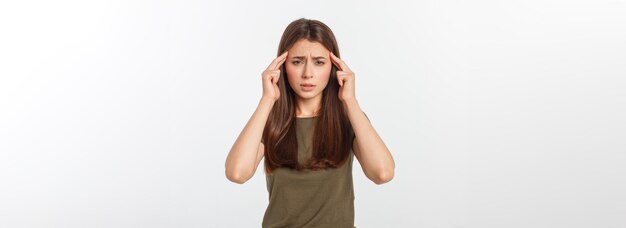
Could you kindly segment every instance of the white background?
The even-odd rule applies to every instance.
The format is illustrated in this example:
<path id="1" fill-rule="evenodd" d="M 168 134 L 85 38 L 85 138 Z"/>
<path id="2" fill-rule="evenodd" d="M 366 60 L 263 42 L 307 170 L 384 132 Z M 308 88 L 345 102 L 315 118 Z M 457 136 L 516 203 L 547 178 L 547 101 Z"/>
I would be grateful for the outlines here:
<path id="1" fill-rule="evenodd" d="M 626 120 L 626 1 L 593 0 L 459 1 L 424 1 L 251 1 L 247 2 L 227 1 L 2 1 L 0 11 L 0 227 L 260 227 L 268 196 L 262 168 L 243 186 L 228 181 L 224 174 L 224 162 L 230 147 L 254 111 L 262 94 L 261 73 L 276 55 L 279 39 L 286 25 L 301 17 L 320 20 L 330 26 L 338 40 L 342 58 L 355 73 L 357 99 L 396 160 L 395 178 L 385 185 L 376 185 L 365 177 L 358 163 L 354 166 L 356 227 L 370 227 L 495 227 L 626 227 Z"/>

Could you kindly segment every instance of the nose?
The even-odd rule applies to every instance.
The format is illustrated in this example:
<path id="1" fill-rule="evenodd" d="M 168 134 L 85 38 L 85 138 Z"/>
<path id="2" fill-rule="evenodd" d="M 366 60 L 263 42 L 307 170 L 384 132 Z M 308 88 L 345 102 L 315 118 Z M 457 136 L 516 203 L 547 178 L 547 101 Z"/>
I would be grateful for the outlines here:
<path id="1" fill-rule="evenodd" d="M 308 64 L 310 63 L 306 63 L 305 66 L 305 67 L 302 77 L 306 79 L 307 78 L 312 78 L 313 76 L 313 72 L 312 67 Z"/>

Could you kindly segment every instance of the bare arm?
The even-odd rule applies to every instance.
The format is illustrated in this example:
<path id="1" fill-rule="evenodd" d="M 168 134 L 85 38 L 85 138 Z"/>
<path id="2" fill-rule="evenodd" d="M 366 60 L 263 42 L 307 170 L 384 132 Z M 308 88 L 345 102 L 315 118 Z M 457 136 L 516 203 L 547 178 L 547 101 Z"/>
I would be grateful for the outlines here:
<path id="1" fill-rule="evenodd" d="M 394 177 L 395 162 L 390 152 L 372 125 L 367 117 L 361 109 L 355 97 L 355 75 L 343 60 L 340 59 L 331 52 L 330 56 L 334 63 L 339 69 L 337 72 L 337 79 L 340 85 L 339 96 L 344 106 L 355 134 L 352 149 L 360 164 L 366 176 L 375 183 L 379 185 L 389 182 Z"/>
<path id="2" fill-rule="evenodd" d="M 263 131 L 274 102 L 268 99 L 264 99 L 262 98 L 256 110 L 243 129 L 233 145 L 226 159 L 225 168 L 226 177 L 231 181 L 236 183 L 243 184 L 253 176 L 263 155 L 263 150 L 264 146 L 261 142 Z"/>
<path id="3" fill-rule="evenodd" d="M 389 182 L 394 176 L 395 163 L 393 157 L 381 138 L 365 115 L 361 110 L 357 101 L 354 99 L 344 103 L 356 137 L 353 143 L 353 151 L 359 162 L 366 176 L 375 183 L 379 185 Z"/>
<path id="4" fill-rule="evenodd" d="M 280 79 L 280 67 L 286 59 L 288 53 L 285 52 L 273 60 L 266 70 L 262 73 L 263 95 L 255 111 L 243 129 L 234 143 L 226 159 L 225 166 L 225 174 L 228 180 L 236 183 L 243 184 L 253 176 L 264 154 L 264 146 L 261 140 L 264 129 L 273 106 L 280 96 L 280 92 L 277 83 Z"/>

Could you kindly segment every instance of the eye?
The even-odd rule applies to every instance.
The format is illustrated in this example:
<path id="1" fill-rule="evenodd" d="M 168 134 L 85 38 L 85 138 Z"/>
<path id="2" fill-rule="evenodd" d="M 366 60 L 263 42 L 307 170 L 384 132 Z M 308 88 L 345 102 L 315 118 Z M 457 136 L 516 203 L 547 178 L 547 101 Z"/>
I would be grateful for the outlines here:
<path id="1" fill-rule="evenodd" d="M 316 64 L 321 65 L 326 64 L 322 61 L 317 61 Z"/>
<path id="2" fill-rule="evenodd" d="M 297 61 L 293 61 L 292 64 L 296 65 L 300 63 L 300 61 L 296 60 Z"/>

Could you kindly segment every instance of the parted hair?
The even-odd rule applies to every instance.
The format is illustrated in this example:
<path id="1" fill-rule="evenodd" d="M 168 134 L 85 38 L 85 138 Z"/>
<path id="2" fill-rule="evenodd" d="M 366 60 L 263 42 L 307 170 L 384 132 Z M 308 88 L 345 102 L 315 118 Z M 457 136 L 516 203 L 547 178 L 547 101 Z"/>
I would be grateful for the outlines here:
<path id="1" fill-rule="evenodd" d="M 338 167 L 347 161 L 352 144 L 353 136 L 351 125 L 342 103 L 338 96 L 339 86 L 336 75 L 337 68 L 331 63 L 332 67 L 328 83 L 322 93 L 321 107 L 315 122 L 312 143 L 312 158 L 304 164 L 298 164 L 298 146 L 296 134 L 296 106 L 297 96 L 289 84 L 284 63 L 281 67 L 280 79 L 277 84 L 281 95 L 274 105 L 270 113 L 263 132 L 265 169 L 266 173 L 270 173 L 275 169 L 281 167 L 291 168 L 296 170 L 309 169 L 315 170 Z M 306 39 L 311 42 L 317 42 L 321 44 L 336 56 L 340 57 L 338 46 L 334 34 L 328 26 L 317 20 L 301 18 L 290 23 L 283 32 L 278 48 L 277 57 L 288 50 L 299 40 Z"/>

